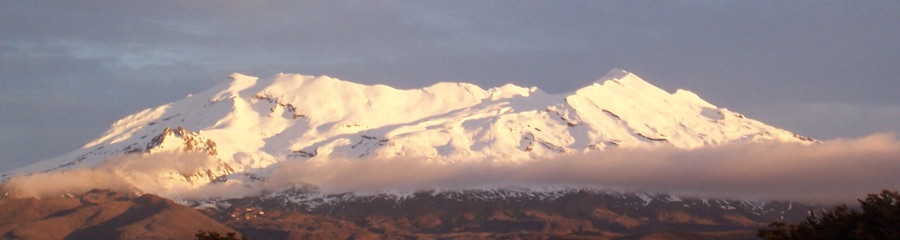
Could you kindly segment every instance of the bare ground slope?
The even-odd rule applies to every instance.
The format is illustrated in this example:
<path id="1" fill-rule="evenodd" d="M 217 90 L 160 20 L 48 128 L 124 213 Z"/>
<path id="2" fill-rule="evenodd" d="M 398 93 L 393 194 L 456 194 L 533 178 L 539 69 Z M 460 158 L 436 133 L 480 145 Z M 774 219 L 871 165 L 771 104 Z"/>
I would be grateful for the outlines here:
<path id="1" fill-rule="evenodd" d="M 191 208 L 151 194 L 136 196 L 101 190 L 95 190 L 76 197 L 64 197 L 41 199 L 18 199 L 10 198 L 0 199 L 0 239 L 192 239 L 200 229 L 224 233 L 235 231 Z"/>

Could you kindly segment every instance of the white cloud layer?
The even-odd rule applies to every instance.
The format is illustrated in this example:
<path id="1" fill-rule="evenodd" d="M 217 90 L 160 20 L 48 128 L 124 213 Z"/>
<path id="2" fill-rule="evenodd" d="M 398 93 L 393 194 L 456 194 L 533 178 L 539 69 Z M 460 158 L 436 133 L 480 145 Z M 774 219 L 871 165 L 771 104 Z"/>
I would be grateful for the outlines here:
<path id="1" fill-rule="evenodd" d="M 174 172 L 186 174 L 214 165 L 215 161 L 200 154 L 162 154 L 145 157 L 125 157 L 113 159 L 92 170 L 84 169 L 59 173 L 46 173 L 14 178 L 6 183 L 20 196 L 43 196 L 101 188 L 121 190 L 135 189 L 168 197 L 192 199 L 249 195 L 267 191 L 277 191 L 299 184 L 317 185 L 325 193 L 360 192 L 388 192 L 438 189 L 445 190 L 502 187 L 577 187 L 676 194 L 682 196 L 717 197 L 756 200 L 789 200 L 823 203 L 848 202 L 883 189 L 897 190 L 900 186 L 900 143 L 893 134 L 877 134 L 857 139 L 838 139 L 812 145 L 747 143 L 687 150 L 671 148 L 641 149 L 619 149 L 509 164 L 486 162 L 439 163 L 413 159 L 334 159 L 327 161 L 283 162 L 266 181 L 252 185 L 236 184 L 218 184 L 198 186 L 159 177 L 159 172 Z"/>

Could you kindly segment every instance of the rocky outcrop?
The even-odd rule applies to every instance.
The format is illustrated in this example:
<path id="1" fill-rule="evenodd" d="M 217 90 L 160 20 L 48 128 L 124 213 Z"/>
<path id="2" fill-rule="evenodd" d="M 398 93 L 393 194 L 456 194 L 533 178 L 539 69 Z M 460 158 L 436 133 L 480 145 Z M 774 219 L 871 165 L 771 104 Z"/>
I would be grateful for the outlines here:
<path id="1" fill-rule="evenodd" d="M 162 150 L 178 150 L 176 149 L 171 149 L 173 144 L 179 147 L 183 151 L 196 151 L 205 152 L 211 156 L 217 156 L 216 143 L 211 140 L 200 137 L 198 133 L 189 131 L 180 126 L 174 130 L 167 127 L 160 134 L 152 138 L 143 151 L 150 153 Z"/>

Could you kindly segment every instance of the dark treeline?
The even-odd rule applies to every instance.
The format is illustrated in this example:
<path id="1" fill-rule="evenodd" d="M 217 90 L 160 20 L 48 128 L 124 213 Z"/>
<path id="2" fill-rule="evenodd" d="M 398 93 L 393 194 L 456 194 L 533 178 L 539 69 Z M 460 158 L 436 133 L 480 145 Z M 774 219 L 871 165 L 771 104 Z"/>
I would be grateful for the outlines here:
<path id="1" fill-rule="evenodd" d="M 900 239 L 900 194 L 895 191 L 884 190 L 878 194 L 869 194 L 865 200 L 859 200 L 861 210 L 852 209 L 845 205 L 841 205 L 819 214 L 813 213 L 805 220 L 796 224 L 789 224 L 782 221 L 773 222 L 765 229 L 759 230 L 757 237 L 770 240 L 831 239 Z"/>

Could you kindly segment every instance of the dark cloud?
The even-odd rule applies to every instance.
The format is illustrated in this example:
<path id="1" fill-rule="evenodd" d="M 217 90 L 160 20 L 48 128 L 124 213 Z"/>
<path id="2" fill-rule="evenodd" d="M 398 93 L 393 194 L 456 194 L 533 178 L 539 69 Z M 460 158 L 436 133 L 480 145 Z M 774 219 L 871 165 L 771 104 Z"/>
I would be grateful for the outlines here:
<path id="1" fill-rule="evenodd" d="M 521 85 L 534 85 L 552 93 L 571 91 L 591 82 L 612 68 L 624 68 L 671 92 L 678 88 L 690 89 L 709 101 L 773 125 L 822 139 L 844 136 L 858 136 L 895 129 L 900 115 L 894 109 L 900 104 L 899 77 L 900 43 L 900 4 L 894 2 L 794 1 L 789 2 L 695 1 L 547 2 L 480 1 L 426 2 L 417 1 L 323 2 L 268 1 L 133 1 L 94 3 L 24 1 L 7 3 L 0 11 L 0 100 L 21 106 L 0 108 L 0 115 L 17 115 L 18 121 L 5 116 L 0 126 L 13 132 L 3 132 L 4 142 L 47 142 L 38 131 L 65 132 L 73 125 L 99 133 L 112 122 L 128 114 L 174 100 L 209 87 L 233 71 L 265 77 L 281 72 L 329 75 L 352 81 L 408 88 L 427 86 L 439 81 L 463 81 L 489 88 L 511 82 Z M 8 169 L 64 152 L 86 141 L 62 136 L 52 140 L 68 142 L 49 151 L 42 147 L 13 147 L 4 143 L 1 169 Z M 68 105 L 44 110 L 77 120 L 65 125 L 32 108 Z M 21 129 L 21 118 L 47 127 L 43 129 Z M 793 106 L 845 106 L 853 109 L 803 108 L 799 114 Z M 845 112 L 866 112 L 873 117 L 863 119 Z"/>

